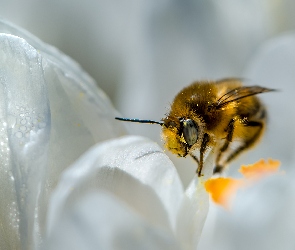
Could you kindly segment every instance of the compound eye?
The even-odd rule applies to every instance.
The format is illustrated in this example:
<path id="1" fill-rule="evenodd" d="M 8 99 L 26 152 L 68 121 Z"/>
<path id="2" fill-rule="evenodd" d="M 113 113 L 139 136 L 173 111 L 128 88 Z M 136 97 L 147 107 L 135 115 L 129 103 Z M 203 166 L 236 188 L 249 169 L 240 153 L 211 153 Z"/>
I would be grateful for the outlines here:
<path id="1" fill-rule="evenodd" d="M 189 119 L 185 120 L 182 120 L 183 130 L 183 136 L 187 144 L 190 146 L 194 145 L 197 141 L 198 137 L 198 127 L 193 120 Z"/>

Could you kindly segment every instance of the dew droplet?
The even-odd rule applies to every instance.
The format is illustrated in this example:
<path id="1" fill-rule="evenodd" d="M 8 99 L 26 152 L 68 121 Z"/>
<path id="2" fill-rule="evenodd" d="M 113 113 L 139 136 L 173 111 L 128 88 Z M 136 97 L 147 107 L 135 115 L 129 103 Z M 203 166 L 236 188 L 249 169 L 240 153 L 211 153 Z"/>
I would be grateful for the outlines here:
<path id="1" fill-rule="evenodd" d="M 22 138 L 23 135 L 22 132 L 19 131 L 15 133 L 15 136 L 18 138 Z"/>
<path id="2" fill-rule="evenodd" d="M 22 119 L 20 123 L 23 125 L 26 124 L 27 121 L 24 119 Z"/>
<path id="3" fill-rule="evenodd" d="M 20 130 L 24 132 L 25 130 L 26 132 L 27 128 L 26 126 L 22 126 L 21 125 Z"/>

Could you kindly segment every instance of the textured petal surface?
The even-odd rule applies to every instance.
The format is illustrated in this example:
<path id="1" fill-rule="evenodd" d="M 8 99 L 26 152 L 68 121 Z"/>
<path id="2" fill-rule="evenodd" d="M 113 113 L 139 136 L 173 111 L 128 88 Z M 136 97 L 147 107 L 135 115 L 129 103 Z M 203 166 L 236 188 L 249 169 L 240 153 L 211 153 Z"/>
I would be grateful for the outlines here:
<path id="1" fill-rule="evenodd" d="M 17 249 L 21 245 L 23 249 L 32 249 L 39 244 L 43 232 L 49 194 L 56 184 L 60 173 L 92 145 L 102 140 L 124 134 L 121 124 L 113 122 L 113 118 L 116 114 L 108 99 L 95 85 L 92 79 L 85 74 L 70 58 L 66 57 L 56 50 L 28 34 L 0 21 L 0 32 L 4 31 L 14 34 L 22 35 L 32 42 L 34 47 L 22 38 L 9 34 L 0 33 L 0 156 L 0 196 L 1 200 L 0 209 L 0 249 Z"/>
<path id="2" fill-rule="evenodd" d="M 129 206 L 109 193 L 102 192 L 92 193 L 90 193 L 68 206 L 66 212 L 63 217 L 58 220 L 53 229 L 54 230 L 50 238 L 47 242 L 45 249 L 50 250 L 66 249 L 77 250 L 93 250 L 100 249 L 107 250 L 124 249 L 128 250 L 149 249 L 157 250 L 172 249 L 179 249 L 178 245 L 172 233 L 166 230 L 152 226 L 149 222 L 145 220 L 132 211 Z"/>
<path id="3" fill-rule="evenodd" d="M 103 188 L 111 192 L 120 199 L 125 201 L 131 208 L 152 224 L 166 229 L 172 231 L 175 225 L 176 216 L 183 194 L 183 190 L 182 185 L 173 164 L 156 143 L 141 137 L 127 136 L 119 139 L 108 141 L 95 146 L 81 157 L 78 161 L 65 171 L 53 196 L 50 204 L 48 221 L 49 233 L 53 233 L 55 226 L 73 204 L 82 199 L 89 191 Z"/>

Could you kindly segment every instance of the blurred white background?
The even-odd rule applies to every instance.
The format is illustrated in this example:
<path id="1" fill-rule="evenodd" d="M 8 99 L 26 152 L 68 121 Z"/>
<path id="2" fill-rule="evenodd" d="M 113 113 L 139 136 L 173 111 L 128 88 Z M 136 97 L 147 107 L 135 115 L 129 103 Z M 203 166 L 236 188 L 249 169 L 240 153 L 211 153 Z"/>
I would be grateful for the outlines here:
<path id="1" fill-rule="evenodd" d="M 96 81 L 99 87 L 103 89 L 111 99 L 114 105 L 124 117 L 160 120 L 168 110 L 175 94 L 193 81 L 203 79 L 215 79 L 234 76 L 250 78 L 250 82 L 268 87 L 284 89 L 285 84 L 293 89 L 292 78 L 286 84 L 279 73 L 272 84 L 266 80 L 269 72 L 264 70 L 262 78 L 258 70 L 259 66 L 255 66 L 260 50 L 273 39 L 295 28 L 295 2 L 291 0 L 250 0 L 246 1 L 228 0 L 185 1 L 181 0 L 99 0 L 69 1 L 61 0 L 39 1 L 35 0 L 17 1 L 13 0 L 7 1 L 0 0 L 0 16 L 24 28 L 46 42 L 56 47 L 76 60 Z M 161 144 L 160 129 L 157 125 L 128 124 L 130 133 L 147 136 Z M 192 177 L 196 167 L 195 163 L 190 159 L 181 159 L 171 156 L 179 171 L 185 186 Z M 284 90 L 277 95 L 263 96 L 266 103 L 273 103 L 277 108 L 274 112 L 280 111 L 283 106 L 279 106 Z M 277 123 L 272 131 L 279 131 L 277 139 L 283 138 L 280 133 L 288 133 L 283 124 L 288 124 L 289 130 L 293 128 L 293 123 Z M 253 155 L 253 159 L 258 160 L 260 156 L 276 158 L 267 152 L 276 153 L 274 146 L 270 151 L 258 149 Z M 271 131 L 263 145 L 270 145 L 270 142 L 276 142 Z M 294 152 L 293 146 L 285 155 L 286 159 Z M 284 145 L 274 145 L 279 148 L 284 153 Z M 248 163 L 252 158 L 241 158 Z M 289 96 L 295 92 L 288 92 Z"/>

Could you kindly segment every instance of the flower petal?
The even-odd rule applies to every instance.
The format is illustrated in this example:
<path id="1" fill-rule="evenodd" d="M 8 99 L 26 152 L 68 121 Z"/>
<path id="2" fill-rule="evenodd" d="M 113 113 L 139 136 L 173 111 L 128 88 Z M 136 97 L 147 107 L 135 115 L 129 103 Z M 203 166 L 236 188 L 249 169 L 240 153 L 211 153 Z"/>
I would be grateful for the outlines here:
<path id="1" fill-rule="evenodd" d="M 279 91 L 260 96 L 267 108 L 268 114 L 268 126 L 264 137 L 257 149 L 253 150 L 248 154 L 249 162 L 253 162 L 258 159 L 271 157 L 275 159 L 280 159 L 284 168 L 288 167 L 293 168 L 294 156 L 294 145 L 295 135 L 294 131 L 295 123 L 295 110 L 291 104 L 294 98 L 295 88 L 294 82 L 295 76 L 295 72 L 294 68 L 295 62 L 295 31 L 270 40 L 261 47 L 249 65 L 245 75 L 248 79 L 262 86 L 276 89 Z"/>
<path id="2" fill-rule="evenodd" d="M 215 166 L 215 162 L 216 152 L 213 151 L 215 150 L 211 150 L 206 156 L 202 172 L 203 176 L 199 177 L 196 175 L 186 190 L 178 215 L 177 234 L 178 239 L 182 244 L 183 249 L 196 249 L 199 243 L 200 238 L 202 233 L 203 227 L 206 220 L 209 208 L 209 196 L 205 189 L 204 185 L 207 180 L 212 177 L 213 173 L 213 167 Z"/>
<path id="3" fill-rule="evenodd" d="M 127 136 L 120 139 L 105 142 L 94 147 L 86 153 L 74 164 L 68 169 L 63 174 L 59 184 L 53 195 L 49 210 L 48 224 L 50 233 L 53 231 L 53 225 L 62 217 L 68 206 L 80 199 L 91 190 L 103 188 L 110 191 L 118 197 L 126 202 L 131 207 L 151 223 L 169 229 L 174 228 L 176 215 L 180 204 L 183 193 L 182 186 L 176 171 L 172 163 L 157 144 L 145 138 L 132 136 Z"/>
<path id="4" fill-rule="evenodd" d="M 19 248 L 20 243 L 24 249 L 31 249 L 38 245 L 43 233 L 48 200 L 51 190 L 55 187 L 59 174 L 91 146 L 96 142 L 123 134 L 124 130 L 122 125 L 114 122 L 115 111 L 107 98 L 95 85 L 92 79 L 84 72 L 69 58 L 25 32 L 0 20 L 0 31 L 23 35 L 33 43 L 35 47 L 31 46 L 27 41 L 19 37 L 9 34 L 0 33 L 0 146 L 1 196 L 0 212 L 0 249 Z"/>
<path id="5" fill-rule="evenodd" d="M 67 206 L 64 216 L 60 218 L 54 226 L 51 237 L 47 240 L 45 249 L 50 250 L 62 249 L 81 250 L 92 250 L 101 249 L 105 250 L 118 249 L 126 250 L 149 249 L 158 250 L 167 249 L 179 249 L 177 242 L 175 240 L 173 233 L 154 226 L 139 216 L 126 204 L 109 193 L 101 191 L 96 193 L 91 192 L 75 202 L 71 206 Z"/>

